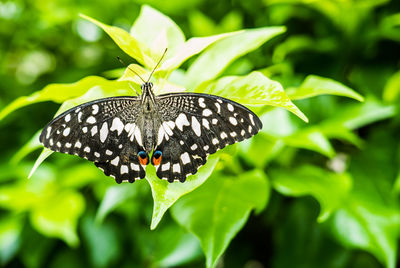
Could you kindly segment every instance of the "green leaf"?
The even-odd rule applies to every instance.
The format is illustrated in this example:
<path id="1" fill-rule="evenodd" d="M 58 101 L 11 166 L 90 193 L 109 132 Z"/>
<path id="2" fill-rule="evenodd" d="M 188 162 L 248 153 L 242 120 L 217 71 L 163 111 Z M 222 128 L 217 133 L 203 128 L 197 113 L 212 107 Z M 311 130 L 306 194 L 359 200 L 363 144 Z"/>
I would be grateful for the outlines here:
<path id="1" fill-rule="evenodd" d="M 327 94 L 334 95 L 350 97 L 359 101 L 364 101 L 364 98 L 359 94 L 353 90 L 346 86 L 334 80 L 327 78 L 321 77 L 314 75 L 309 75 L 298 88 L 287 90 L 287 93 L 292 100 L 308 98 L 315 96 Z"/>
<path id="2" fill-rule="evenodd" d="M 130 35 L 143 43 L 154 52 L 158 53 L 158 59 L 167 47 L 170 54 L 174 54 L 178 52 L 178 47 L 185 42 L 185 37 L 182 31 L 176 23 L 168 17 L 147 5 L 143 5 L 141 10 L 139 16 L 134 23 L 130 31 Z M 153 66 L 147 66 L 153 68 L 154 68 L 155 63 Z"/>
<path id="3" fill-rule="evenodd" d="M 88 16 L 81 14 L 81 17 L 90 21 L 98 26 L 104 30 L 114 41 L 124 52 L 145 66 L 152 68 L 155 64 L 155 60 L 151 57 L 150 48 L 149 48 L 124 30 L 118 27 L 106 25 Z"/>
<path id="4" fill-rule="evenodd" d="M 12 158 L 11 157 L 10 163 L 14 165 L 18 164 L 22 159 L 30 153 L 39 148 L 41 148 L 42 145 L 40 143 L 39 138 L 41 131 L 39 131 L 34 134 L 34 135 L 22 148 L 17 151 Z"/>
<path id="5" fill-rule="evenodd" d="M 121 254 L 122 251 L 121 246 L 122 245 L 118 239 L 117 225 L 113 225 L 108 222 L 105 222 L 101 224 L 97 224 L 90 216 L 85 216 L 82 221 L 82 233 L 84 240 L 89 252 L 89 259 L 92 264 L 92 267 L 112 267 L 111 263 L 115 262 Z"/>
<path id="6" fill-rule="evenodd" d="M 177 51 L 174 56 L 169 58 L 162 63 L 160 68 L 155 72 L 171 71 L 176 69 L 184 62 L 191 57 L 201 52 L 209 46 L 217 41 L 236 34 L 241 32 L 235 32 L 233 33 L 228 33 L 210 36 L 204 37 L 197 37 L 191 38 L 186 42 L 180 45 Z"/>
<path id="7" fill-rule="evenodd" d="M 15 100 L 3 109 L 0 113 L 0 120 L 15 110 L 28 105 L 39 102 L 48 101 L 52 101 L 60 103 L 66 100 L 80 96 L 87 92 L 91 88 L 101 85 L 102 87 L 109 88 L 117 88 L 122 85 L 117 83 L 127 83 L 125 82 L 118 82 L 111 80 L 107 80 L 101 77 L 93 76 L 88 76 L 74 83 L 62 84 L 50 84 L 43 88 L 42 90 L 35 92 L 29 96 L 24 96 L 19 98 Z"/>
<path id="8" fill-rule="evenodd" d="M 397 250 L 397 243 L 399 234 L 400 216 L 397 210 L 384 204 L 370 200 L 361 200 L 356 197 L 352 197 L 346 201 L 344 207 L 336 212 L 331 222 L 334 235 L 340 242 L 348 247 L 362 249 L 372 253 L 374 255 L 389 268 L 396 268 Z"/>
<path id="9" fill-rule="evenodd" d="M 390 103 L 394 103 L 400 99 L 400 71 L 398 71 L 390 77 L 385 86 L 383 93 L 383 100 Z M 400 19 L 400 14 L 399 17 Z"/>
<path id="10" fill-rule="evenodd" d="M 298 131 L 291 135 L 284 137 L 283 141 L 289 146 L 307 149 L 315 151 L 320 153 L 326 156 L 331 158 L 335 155 L 335 151 L 328 139 L 319 129 L 315 127 L 307 128 Z"/>
<path id="11" fill-rule="evenodd" d="M 201 187 L 189 195 L 185 196 L 172 207 L 172 215 L 179 224 L 197 236 L 205 253 L 207 267 L 214 267 L 218 259 L 226 249 L 229 243 L 244 225 L 248 218 L 251 210 L 255 209 L 259 212 L 264 208 L 269 198 L 269 186 L 268 181 L 264 173 L 259 170 L 254 170 L 240 175 L 236 177 L 231 177 L 220 174 L 215 174 Z"/>
<path id="12" fill-rule="evenodd" d="M 4 267 L 14 256 L 17 252 L 20 245 L 22 236 L 21 235 L 22 228 L 23 226 L 21 217 L 9 215 L 1 220 L 0 221 L 0 264 Z"/>
<path id="13" fill-rule="evenodd" d="M 198 187 L 206 181 L 213 171 L 217 163 L 219 158 L 216 155 L 210 156 L 206 164 L 202 167 L 199 170 L 196 174 L 188 177 L 185 183 L 176 182 L 172 183 L 160 179 L 156 176 L 154 166 L 149 166 L 146 171 L 146 179 L 149 183 L 151 187 L 154 201 L 153 216 L 152 215 L 151 229 L 155 229 L 162 218 L 167 209 L 171 207 L 180 197 L 192 191 Z"/>
<path id="14" fill-rule="evenodd" d="M 35 162 L 34 165 L 31 170 L 28 176 L 28 179 L 31 178 L 37 169 L 46 158 L 50 156 L 50 155 L 54 152 L 49 149 L 45 148 L 44 147 L 41 153 Z"/>
<path id="15" fill-rule="evenodd" d="M 386 119 L 392 117 L 397 114 L 396 106 L 384 104 L 377 100 L 371 98 L 367 98 L 364 103 L 356 104 L 349 106 L 343 108 L 335 114 L 335 116 L 324 121 L 320 125 L 320 127 L 325 128 L 331 128 L 334 126 L 348 129 L 353 130 L 365 126 L 374 122 Z"/>
<path id="16" fill-rule="evenodd" d="M 259 106 L 268 105 L 285 108 L 299 117 L 304 121 L 308 122 L 307 118 L 291 101 L 283 89 L 280 83 L 269 79 L 261 73 L 256 71 L 244 76 L 230 76 L 224 77 L 214 82 L 205 82 L 196 89 L 197 92 L 212 94 L 225 97 L 246 106 Z"/>
<path id="17" fill-rule="evenodd" d="M 352 178 L 346 173 L 341 174 L 337 173 L 329 172 L 320 168 L 309 166 L 303 166 L 293 171 L 289 171 L 280 169 L 270 170 L 271 174 L 272 184 L 275 189 L 282 194 L 289 196 L 293 196 L 297 197 L 301 196 L 310 195 L 317 199 L 321 206 L 321 210 L 317 220 L 320 222 L 325 221 L 334 211 L 342 206 L 347 197 L 352 186 Z"/>
<path id="18" fill-rule="evenodd" d="M 193 64 L 189 68 L 187 72 L 186 82 L 185 84 L 187 88 L 196 88 L 201 83 L 215 78 L 222 73 L 225 68 L 236 59 L 256 49 L 269 40 L 276 36 L 285 32 L 285 27 L 266 27 L 257 29 L 245 30 L 232 36 L 223 39 L 215 43 L 199 56 Z"/>
<path id="19" fill-rule="evenodd" d="M 134 187 L 130 184 L 123 184 L 119 185 L 108 187 L 99 207 L 95 219 L 96 223 L 101 224 L 106 216 L 112 211 L 119 205 L 137 195 L 138 189 L 137 187 Z"/>
<path id="20" fill-rule="evenodd" d="M 85 205 L 85 201 L 81 194 L 71 190 L 64 190 L 56 194 L 52 194 L 50 198 L 41 201 L 34 206 L 30 216 L 31 222 L 32 224 L 38 231 L 47 236 L 62 238 L 69 246 L 76 247 L 79 243 L 79 239 L 76 231 L 79 217 L 82 215 Z"/>

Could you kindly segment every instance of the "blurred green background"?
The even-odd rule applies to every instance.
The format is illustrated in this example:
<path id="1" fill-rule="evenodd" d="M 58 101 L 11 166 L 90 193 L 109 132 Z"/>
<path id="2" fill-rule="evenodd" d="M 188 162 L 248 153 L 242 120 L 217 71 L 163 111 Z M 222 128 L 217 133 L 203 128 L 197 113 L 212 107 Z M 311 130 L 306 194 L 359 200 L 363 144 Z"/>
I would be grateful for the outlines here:
<path id="1" fill-rule="evenodd" d="M 298 90 L 318 87 L 321 77 L 330 78 L 324 85 L 340 82 L 365 97 L 364 102 L 338 96 L 322 95 L 294 101 L 310 120 L 309 125 L 280 109 L 260 112 L 265 126 L 263 132 L 250 141 L 235 148 L 234 156 L 217 165 L 217 172 L 228 175 L 230 170 L 243 171 L 256 169 L 267 182 L 270 192 L 267 206 L 261 213 L 251 214 L 244 226 L 233 239 L 218 262 L 217 267 L 395 267 L 398 260 L 400 169 L 400 2 L 387 0 L 253 0 L 243 1 L 179 0 L 95 1 L 0 1 L 0 110 L 19 97 L 30 94 L 51 83 L 71 83 L 90 75 L 114 78 L 121 72 L 121 65 L 115 58 L 120 55 L 126 62 L 132 62 L 100 28 L 79 16 L 81 12 L 107 24 L 129 29 L 139 14 L 142 5 L 147 4 L 168 16 L 182 29 L 186 37 L 205 36 L 244 29 L 271 26 L 287 26 L 287 31 L 235 61 L 224 71 L 223 75 L 245 75 L 255 70 L 280 83 L 294 100 Z M 150 188 L 144 180 L 118 189 L 113 180 L 106 177 L 91 164 L 83 160 L 56 153 L 44 163 L 28 182 L 27 177 L 40 151 L 26 155 L 21 149 L 50 120 L 60 106 L 55 102 L 43 102 L 14 111 L 0 121 L 0 265 L 10 267 L 204 267 L 205 258 L 197 238 L 179 219 L 179 206 L 185 206 L 184 199 L 171 214 L 166 214 L 156 230 L 149 230 L 153 203 Z M 317 81 L 305 77 L 316 74 Z M 180 67 L 185 70 L 193 60 Z"/>

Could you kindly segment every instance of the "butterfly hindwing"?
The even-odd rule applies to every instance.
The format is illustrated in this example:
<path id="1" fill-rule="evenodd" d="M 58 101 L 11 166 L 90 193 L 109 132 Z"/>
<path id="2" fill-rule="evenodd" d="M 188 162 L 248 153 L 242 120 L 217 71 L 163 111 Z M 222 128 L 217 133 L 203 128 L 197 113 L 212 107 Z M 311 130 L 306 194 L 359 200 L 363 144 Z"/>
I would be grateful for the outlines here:
<path id="1" fill-rule="evenodd" d="M 145 174 L 144 168 L 140 163 L 138 156 L 138 151 L 144 151 L 140 129 L 136 123 L 140 115 L 139 107 L 140 101 L 137 97 L 113 97 L 89 102 L 75 107 L 61 114 L 51 121 L 43 130 L 40 136 L 40 141 L 47 147 L 54 151 L 80 156 L 94 162 L 96 166 L 103 170 L 104 174 L 114 177 L 117 182 L 126 181 L 132 182 L 136 179 L 144 178 Z"/>
<path id="2" fill-rule="evenodd" d="M 160 126 L 158 130 L 154 130 L 157 134 L 157 144 L 155 151 L 162 151 L 162 160 L 156 168 L 158 177 L 162 179 L 166 179 L 171 182 L 175 180 L 185 181 L 187 176 L 195 174 L 200 167 L 205 164 L 208 155 L 212 154 L 228 145 L 244 140 L 256 134 L 262 128 L 262 123 L 256 115 L 244 106 L 230 100 L 220 97 L 206 94 L 188 93 L 176 93 L 161 95 L 157 97 L 159 117 L 161 121 Z"/>

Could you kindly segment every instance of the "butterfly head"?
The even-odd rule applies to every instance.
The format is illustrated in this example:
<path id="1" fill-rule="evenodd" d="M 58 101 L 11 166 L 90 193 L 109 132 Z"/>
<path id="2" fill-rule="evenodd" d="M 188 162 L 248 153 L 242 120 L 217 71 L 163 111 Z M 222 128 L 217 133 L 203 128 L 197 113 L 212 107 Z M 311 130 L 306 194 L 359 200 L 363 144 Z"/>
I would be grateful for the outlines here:
<path id="1" fill-rule="evenodd" d="M 144 93 L 142 92 L 147 92 L 151 90 L 153 86 L 153 83 L 151 82 L 146 82 L 142 84 L 141 85 L 142 94 Z"/>

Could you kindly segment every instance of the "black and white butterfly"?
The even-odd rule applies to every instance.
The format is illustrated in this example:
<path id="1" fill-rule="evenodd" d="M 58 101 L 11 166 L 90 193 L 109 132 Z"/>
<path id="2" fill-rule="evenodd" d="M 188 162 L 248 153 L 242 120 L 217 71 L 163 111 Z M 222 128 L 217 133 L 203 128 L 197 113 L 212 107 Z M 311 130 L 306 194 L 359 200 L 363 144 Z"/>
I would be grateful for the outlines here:
<path id="1" fill-rule="evenodd" d="M 88 102 L 77 106 L 61 114 L 52 120 L 43 130 L 40 136 L 40 141 L 48 148 L 54 151 L 80 156 L 91 161 L 107 175 L 114 177 L 117 183 L 125 181 L 132 182 L 145 177 L 145 166 L 151 162 L 156 168 L 158 177 L 169 182 L 179 181 L 184 182 L 189 175 L 195 174 L 200 167 L 206 163 L 208 155 L 212 154 L 228 145 L 236 143 L 253 136 L 262 128 L 262 123 L 254 113 L 242 105 L 228 99 L 213 95 L 194 93 L 172 93 L 155 96 L 152 90 L 153 84 L 148 81 L 141 84 L 142 93 L 138 96 L 111 97 Z"/>

